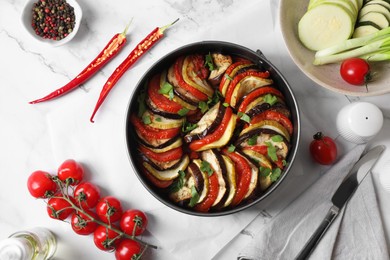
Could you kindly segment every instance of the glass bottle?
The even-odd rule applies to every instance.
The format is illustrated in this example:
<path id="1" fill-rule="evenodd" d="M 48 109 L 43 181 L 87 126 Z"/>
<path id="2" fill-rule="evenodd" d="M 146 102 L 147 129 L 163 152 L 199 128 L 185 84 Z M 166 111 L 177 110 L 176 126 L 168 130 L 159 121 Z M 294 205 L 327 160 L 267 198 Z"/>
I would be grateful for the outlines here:
<path id="1" fill-rule="evenodd" d="M 0 241 L 0 260 L 43 260 L 50 259 L 54 254 L 56 250 L 56 238 L 52 232 L 45 228 L 38 227 L 27 230 L 15 232 L 6 239 Z"/>

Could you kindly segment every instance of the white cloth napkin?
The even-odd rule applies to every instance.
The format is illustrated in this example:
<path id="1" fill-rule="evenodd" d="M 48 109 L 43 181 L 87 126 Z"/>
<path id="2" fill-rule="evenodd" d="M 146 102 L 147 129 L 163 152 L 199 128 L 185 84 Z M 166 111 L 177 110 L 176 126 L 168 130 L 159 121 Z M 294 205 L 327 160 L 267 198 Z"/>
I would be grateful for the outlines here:
<path id="1" fill-rule="evenodd" d="M 322 221 L 332 204 L 331 198 L 343 179 L 363 152 L 365 145 L 359 145 L 343 157 L 316 182 L 286 208 L 261 228 L 250 243 L 240 253 L 238 259 L 293 259 L 298 253 Z M 310 259 L 362 259 L 385 260 L 389 258 L 379 210 L 371 175 L 370 173 L 362 182 L 353 196 L 328 230 L 311 255 Z M 264 218 L 260 214 L 257 218 Z"/>

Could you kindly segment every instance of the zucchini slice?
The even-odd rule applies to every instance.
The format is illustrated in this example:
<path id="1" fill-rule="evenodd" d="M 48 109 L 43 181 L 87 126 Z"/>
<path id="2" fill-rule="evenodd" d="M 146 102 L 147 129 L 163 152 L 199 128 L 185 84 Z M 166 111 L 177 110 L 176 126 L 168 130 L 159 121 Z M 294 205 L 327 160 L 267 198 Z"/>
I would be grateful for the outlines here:
<path id="1" fill-rule="evenodd" d="M 389 25 L 389 21 L 384 14 L 377 12 L 368 12 L 368 13 L 362 16 L 359 20 L 357 27 L 361 25 L 363 23 L 372 23 L 374 27 L 376 27 L 379 29 L 383 29 L 388 27 Z"/>
<path id="2" fill-rule="evenodd" d="M 147 124 L 151 127 L 159 129 L 169 129 L 174 128 L 181 127 L 184 121 L 184 119 L 183 118 L 177 119 L 173 119 L 162 116 L 154 113 L 150 110 L 147 109 L 143 114 L 143 118 L 147 118 L 150 119 L 150 124 Z"/>
<path id="3" fill-rule="evenodd" d="M 377 12 L 381 13 L 386 16 L 386 17 L 390 22 L 390 11 L 384 5 L 380 4 L 365 4 L 360 11 L 358 19 L 360 20 L 364 15 L 370 12 Z"/>
<path id="4" fill-rule="evenodd" d="M 377 25 L 374 24 L 370 22 L 362 22 L 355 30 L 353 36 L 353 38 L 357 38 L 366 36 L 374 33 L 379 31 L 380 30 Z"/>
<path id="5" fill-rule="evenodd" d="M 184 171 L 187 167 L 189 163 L 189 159 L 188 155 L 184 155 L 182 159 L 181 163 L 175 168 L 163 171 L 158 170 L 153 167 L 152 165 L 145 161 L 142 163 L 146 170 L 152 174 L 152 175 L 158 179 L 163 181 L 168 180 L 172 180 L 178 177 L 179 175 L 179 171 Z"/>
<path id="6" fill-rule="evenodd" d="M 228 207 L 231 203 L 232 202 L 236 192 L 237 187 L 236 178 L 236 174 L 234 164 L 232 160 L 228 157 L 224 155 L 222 155 L 222 157 L 224 161 L 226 167 L 228 184 L 229 190 L 228 188 L 227 196 L 222 207 Z"/>

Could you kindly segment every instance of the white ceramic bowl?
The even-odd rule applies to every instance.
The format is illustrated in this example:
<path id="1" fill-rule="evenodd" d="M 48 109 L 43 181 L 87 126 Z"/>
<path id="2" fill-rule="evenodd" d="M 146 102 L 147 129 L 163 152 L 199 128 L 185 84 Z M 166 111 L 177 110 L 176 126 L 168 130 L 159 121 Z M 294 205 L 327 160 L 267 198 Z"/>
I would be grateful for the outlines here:
<path id="1" fill-rule="evenodd" d="M 33 4 L 40 0 L 27 0 L 24 5 L 21 17 L 21 21 L 22 25 L 30 36 L 38 42 L 51 46 L 56 47 L 64 44 L 70 41 L 76 34 L 79 28 L 82 17 L 82 10 L 79 4 L 74 0 L 66 0 L 66 2 L 74 8 L 75 18 L 75 25 L 72 32 L 64 38 L 58 41 L 49 39 L 45 39 L 37 35 L 31 25 L 32 17 L 32 10 Z"/>
<path id="2" fill-rule="evenodd" d="M 298 22 L 306 11 L 309 0 L 280 0 L 279 20 L 283 37 L 288 50 L 293 60 L 300 69 L 311 79 L 319 85 L 335 92 L 347 95 L 356 96 L 374 96 L 384 94 L 390 92 L 390 62 L 381 62 L 371 63 L 372 71 L 377 72 L 375 80 L 368 83 L 368 92 L 364 86 L 354 86 L 347 83 L 342 79 L 339 73 L 339 64 L 331 64 L 319 66 L 314 66 L 312 63 L 314 59 L 314 52 L 309 50 L 303 46 L 298 37 Z"/>

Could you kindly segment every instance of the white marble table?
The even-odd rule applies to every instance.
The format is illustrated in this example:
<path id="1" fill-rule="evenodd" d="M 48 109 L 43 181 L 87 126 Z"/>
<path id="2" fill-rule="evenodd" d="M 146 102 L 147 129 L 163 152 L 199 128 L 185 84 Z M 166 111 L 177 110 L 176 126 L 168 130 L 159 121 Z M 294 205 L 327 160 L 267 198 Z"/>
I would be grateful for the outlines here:
<path id="1" fill-rule="evenodd" d="M 46 47 L 31 40 L 20 24 L 20 16 L 24 0 L 0 0 L 0 171 L 2 178 L 0 182 L 0 240 L 15 231 L 36 226 L 43 226 L 50 229 L 57 235 L 58 241 L 57 259 L 113 259 L 113 254 L 96 250 L 91 237 L 84 237 L 74 234 L 68 223 L 52 220 L 47 216 L 44 202 L 31 198 L 26 187 L 27 176 L 33 171 L 40 169 L 54 173 L 61 162 L 70 157 L 79 161 L 87 168 L 87 178 L 101 187 L 104 194 L 114 195 L 121 199 L 126 208 L 139 208 L 147 212 L 150 217 L 150 224 L 145 239 L 159 245 L 161 249 L 148 253 L 151 259 L 236 259 L 238 253 L 251 238 L 253 227 L 246 228 L 258 213 L 273 215 L 280 211 L 289 201 L 286 197 L 292 198 L 320 176 L 326 168 L 314 164 L 311 160 L 307 149 L 313 133 L 320 130 L 336 139 L 341 156 L 354 146 L 339 137 L 335 127 L 335 116 L 342 106 L 361 99 L 373 103 L 381 108 L 385 116 L 384 128 L 371 144 L 380 143 L 390 148 L 390 95 L 362 98 L 345 96 L 328 91 L 314 84 L 294 65 L 288 54 L 280 33 L 277 14 L 278 0 L 239 0 L 200 1 L 195 0 L 111 1 L 78 1 L 85 12 L 80 30 L 74 39 L 66 45 L 55 48 Z M 302 116 L 302 134 L 299 152 L 294 169 L 278 193 L 273 195 L 268 202 L 233 216 L 217 218 L 197 218 L 175 212 L 154 199 L 139 182 L 133 172 L 127 154 L 124 134 L 125 112 L 134 86 L 148 67 L 169 51 L 186 44 L 203 40 L 219 40 L 237 43 L 254 50 L 260 49 L 272 63 L 276 65 L 290 83 L 298 100 Z M 100 51 L 114 34 L 121 31 L 133 16 L 128 44 L 122 52 L 98 74 L 77 90 L 55 101 L 37 105 L 29 105 L 28 101 L 39 97 L 64 84 L 82 70 Z M 102 87 L 107 78 L 138 42 L 154 28 L 171 22 L 180 17 L 179 22 L 167 32 L 167 36 L 135 65 L 125 75 L 110 94 L 95 118 L 96 122 L 92 124 L 89 119 Z M 377 194 L 388 240 L 390 236 L 390 196 L 378 184 L 378 174 L 382 165 L 390 159 L 390 150 L 388 150 L 373 171 Z"/>

